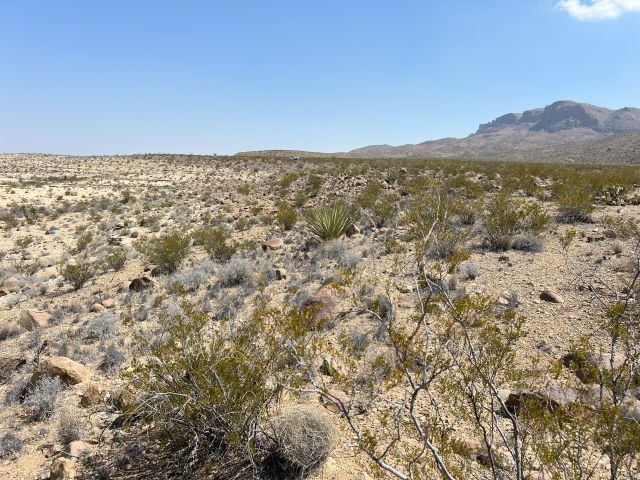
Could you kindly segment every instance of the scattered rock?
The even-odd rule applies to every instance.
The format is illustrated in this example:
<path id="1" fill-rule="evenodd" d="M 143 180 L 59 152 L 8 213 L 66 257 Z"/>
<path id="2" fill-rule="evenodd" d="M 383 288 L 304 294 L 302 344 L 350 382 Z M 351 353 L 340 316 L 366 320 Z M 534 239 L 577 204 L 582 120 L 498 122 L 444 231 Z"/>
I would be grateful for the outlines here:
<path id="1" fill-rule="evenodd" d="M 323 406 L 333 413 L 341 413 L 341 407 L 348 409 L 351 407 L 352 400 L 351 397 L 344 392 L 340 390 L 335 389 L 331 389 L 327 391 L 327 395 L 332 399 L 330 400 L 324 395 L 320 395 L 320 400 Z"/>
<path id="2" fill-rule="evenodd" d="M 497 305 L 504 306 L 508 306 L 509 304 L 510 303 L 508 299 L 503 296 L 501 296 L 497 299 L 496 303 Z"/>
<path id="3" fill-rule="evenodd" d="M 73 385 L 81 383 L 90 379 L 92 374 L 89 368 L 69 358 L 60 356 L 55 356 L 47 358 L 41 362 L 37 369 L 33 374 L 30 381 L 30 385 L 35 385 L 40 378 L 45 375 L 49 375 L 58 377 L 64 382 Z"/>
<path id="4" fill-rule="evenodd" d="M 283 268 L 276 268 L 275 271 L 276 278 L 278 281 L 283 280 L 284 280 L 287 278 L 287 274 L 285 269 Z"/>
<path id="5" fill-rule="evenodd" d="M 347 372 L 332 356 L 326 354 L 321 357 L 320 364 L 317 370 L 324 375 L 331 376 L 346 376 Z"/>
<path id="6" fill-rule="evenodd" d="M 71 480 L 75 479 L 76 473 L 76 466 L 74 461 L 68 458 L 59 457 L 54 460 L 51 467 L 50 471 L 49 480 Z"/>
<path id="7" fill-rule="evenodd" d="M 314 328 L 320 324 L 333 320 L 336 316 L 338 299 L 337 295 L 333 287 L 329 286 L 324 286 L 311 296 L 304 301 L 302 305 L 302 309 L 307 309 L 311 311 L 311 319 L 312 324 L 310 327 Z"/>
<path id="8" fill-rule="evenodd" d="M 129 286 L 129 290 L 138 292 L 157 287 L 157 281 L 145 275 L 141 275 L 130 282 Z"/>
<path id="9" fill-rule="evenodd" d="M 110 298 L 102 301 L 101 303 L 104 307 L 108 309 L 116 307 L 115 306 L 115 300 L 111 298 Z"/>
<path id="10" fill-rule="evenodd" d="M 106 308 L 104 305 L 98 303 L 94 303 L 96 304 L 91 305 L 90 310 L 91 312 L 95 312 L 97 313 L 102 312 L 107 309 Z"/>
<path id="11" fill-rule="evenodd" d="M 104 396 L 104 392 L 101 387 L 95 384 L 91 384 L 85 389 L 80 398 L 80 404 L 84 407 L 88 407 L 97 405 L 102 402 Z"/>
<path id="12" fill-rule="evenodd" d="M 18 321 L 19 325 L 26 329 L 30 331 L 34 330 L 36 328 L 42 328 L 47 326 L 50 320 L 50 316 L 47 312 L 36 310 L 22 310 L 19 322 Z"/>
<path id="13" fill-rule="evenodd" d="M 354 224 L 352 224 L 345 230 L 345 234 L 347 237 L 351 237 L 360 233 L 360 229 Z"/>
<path id="14" fill-rule="evenodd" d="M 4 384 L 16 370 L 26 363 L 26 358 L 19 356 L 2 356 L 0 359 L 0 385 Z"/>
<path id="15" fill-rule="evenodd" d="M 90 451 L 92 447 L 89 443 L 79 440 L 75 440 L 77 441 L 73 441 L 66 446 L 64 450 L 64 453 L 73 458 L 80 458 Z"/>
<path id="16" fill-rule="evenodd" d="M 540 293 L 539 298 L 542 300 L 551 303 L 555 303 L 559 304 L 564 303 L 564 301 L 563 297 L 556 293 L 549 290 L 544 290 Z"/>
<path id="17" fill-rule="evenodd" d="M 283 248 L 284 248 L 284 243 L 283 239 L 279 238 L 275 238 L 267 241 L 262 244 L 262 248 L 264 251 L 271 250 L 279 250 Z"/>

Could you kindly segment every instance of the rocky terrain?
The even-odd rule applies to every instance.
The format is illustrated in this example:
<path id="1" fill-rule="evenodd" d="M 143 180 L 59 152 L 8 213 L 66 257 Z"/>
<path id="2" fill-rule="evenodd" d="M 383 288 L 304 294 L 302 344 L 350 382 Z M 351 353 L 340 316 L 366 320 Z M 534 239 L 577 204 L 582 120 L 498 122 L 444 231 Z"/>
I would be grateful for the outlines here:
<path id="1" fill-rule="evenodd" d="M 618 479 L 639 478 L 640 453 L 633 443 L 640 418 L 640 355 L 632 347 L 639 332 L 626 325 L 631 343 L 613 354 L 626 362 L 620 376 L 631 378 L 615 410 L 626 447 L 601 447 L 587 411 L 610 411 L 610 396 L 623 390 L 584 372 L 613 372 L 602 363 L 609 339 L 603 320 L 622 301 L 634 318 L 640 211 L 640 174 L 635 168 L 447 161 L 311 159 L 145 155 L 126 157 L 77 157 L 3 153 L 0 162 L 0 479 L 212 478 L 301 478 L 343 480 L 381 478 L 439 478 L 437 465 L 422 444 L 421 428 L 434 429 L 436 440 L 454 478 L 572 478 L 575 457 L 563 457 L 561 466 L 533 446 L 526 452 L 526 472 L 517 477 L 509 454 L 514 432 L 504 408 L 520 413 L 526 398 L 543 399 L 551 414 L 579 415 L 585 438 L 547 422 L 536 432 L 558 453 L 582 444 L 577 464 L 592 471 L 588 478 L 609 478 L 611 453 L 621 451 Z M 265 383 L 248 382 L 240 404 L 252 405 L 252 390 L 282 383 L 269 407 L 259 408 L 258 437 L 248 436 L 252 452 L 268 449 L 273 465 L 256 454 L 251 465 L 242 456 L 229 460 L 235 436 L 225 437 L 225 449 L 207 449 L 214 441 L 204 433 L 195 457 L 183 456 L 180 422 L 189 404 L 162 418 L 161 381 L 149 382 L 154 358 L 164 358 L 175 389 L 188 382 L 195 391 L 212 378 L 212 370 L 199 378 L 196 359 L 204 355 L 210 338 L 224 338 L 210 358 L 225 358 L 233 372 L 267 372 Z M 476 383 L 488 424 L 501 426 L 506 437 L 493 439 L 488 455 L 478 426 L 466 405 L 464 369 L 485 368 L 468 362 L 454 365 L 469 345 L 446 361 L 452 377 L 417 402 L 421 427 L 412 429 L 407 407 L 411 385 L 405 381 L 441 361 L 427 346 L 416 346 L 404 335 L 422 308 L 441 338 L 440 324 L 454 332 L 460 315 L 482 315 L 483 321 L 469 324 L 469 330 L 495 324 L 497 328 L 478 331 L 479 339 L 508 352 L 506 366 L 492 356 L 486 364 L 499 365 L 493 384 Z M 639 110 L 615 111 L 564 102 L 546 108 L 503 117 L 483 126 L 469 139 L 439 141 L 473 145 L 519 132 L 521 147 L 536 138 L 558 139 L 569 134 L 591 139 L 591 151 L 604 151 L 634 134 L 609 136 L 638 128 Z M 429 143 L 415 146 L 362 150 L 359 155 L 423 155 L 441 148 Z M 343 207 L 347 222 L 331 236 L 316 222 L 325 208 L 337 217 Z M 194 345 L 188 336 L 173 338 L 176 317 L 202 323 Z M 237 345 L 235 333 L 255 321 L 263 330 L 251 330 L 251 341 Z M 314 438 L 290 419 L 315 421 Z M 292 443 L 282 429 L 287 423 L 305 442 Z M 454 334 L 441 344 L 442 353 L 461 339 Z M 520 367 L 537 371 L 534 377 L 515 376 Z M 518 318 L 526 319 L 523 332 L 511 331 Z M 263 445 L 273 431 L 277 447 Z M 430 289 L 438 294 L 428 303 L 424 295 Z M 276 318 L 276 331 L 268 330 L 270 318 Z"/>
<path id="2" fill-rule="evenodd" d="M 519 113 L 507 113 L 490 122 L 480 125 L 477 131 L 465 138 L 448 138 L 401 146 L 381 145 L 366 146 L 344 153 L 325 154 L 287 151 L 248 152 L 252 155 L 290 155 L 312 157 L 328 155 L 339 157 L 394 158 L 477 158 L 528 161 L 621 164 L 637 164 L 640 160 L 640 109 L 627 107 L 615 110 L 569 101 L 559 101 L 542 108 L 538 108 Z"/>

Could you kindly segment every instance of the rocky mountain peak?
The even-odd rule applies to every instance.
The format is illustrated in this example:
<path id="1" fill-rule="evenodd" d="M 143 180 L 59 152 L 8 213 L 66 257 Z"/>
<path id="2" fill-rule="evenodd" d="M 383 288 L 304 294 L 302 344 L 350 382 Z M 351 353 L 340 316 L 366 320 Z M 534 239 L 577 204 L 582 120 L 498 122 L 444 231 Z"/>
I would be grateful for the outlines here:
<path id="1" fill-rule="evenodd" d="M 479 135 L 499 131 L 507 127 L 515 127 L 533 132 L 542 132 L 555 133 L 578 128 L 589 129 L 601 134 L 620 133 L 627 133 L 640 131 L 640 109 L 627 107 L 617 110 L 613 110 L 584 103 L 579 103 L 574 101 L 564 100 L 555 102 L 545 107 L 526 111 L 522 113 L 511 113 L 503 115 L 488 123 L 481 124 L 475 135 Z"/>

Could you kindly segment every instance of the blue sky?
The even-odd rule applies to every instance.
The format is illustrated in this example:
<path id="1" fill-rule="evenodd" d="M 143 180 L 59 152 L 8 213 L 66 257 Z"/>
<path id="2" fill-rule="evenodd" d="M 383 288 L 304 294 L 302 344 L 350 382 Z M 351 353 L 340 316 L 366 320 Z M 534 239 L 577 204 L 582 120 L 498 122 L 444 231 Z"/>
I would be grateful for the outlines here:
<path id="1" fill-rule="evenodd" d="M 467 136 L 481 123 L 504 113 L 541 106 L 560 99 L 572 99 L 614 108 L 640 105 L 640 0 L 565 0 L 457 0 L 376 1 L 290 0 L 164 1 L 0 0 L 0 152 L 35 152 L 93 154 L 150 152 L 225 153 L 264 148 L 294 148 L 323 151 L 343 151 L 375 143 L 403 144 L 450 136 Z"/>

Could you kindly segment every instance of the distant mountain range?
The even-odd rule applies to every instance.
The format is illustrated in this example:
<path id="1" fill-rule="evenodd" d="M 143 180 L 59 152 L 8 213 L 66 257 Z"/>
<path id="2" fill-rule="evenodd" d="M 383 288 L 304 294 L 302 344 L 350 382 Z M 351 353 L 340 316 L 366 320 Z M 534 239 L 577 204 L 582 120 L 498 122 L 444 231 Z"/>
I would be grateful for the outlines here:
<path id="1" fill-rule="evenodd" d="M 308 152 L 288 150 L 274 150 L 238 153 L 238 155 L 263 156 L 309 156 L 419 158 L 429 157 L 494 159 L 524 161 L 554 161 L 584 163 L 609 163 L 640 164 L 640 109 L 627 107 L 617 110 L 613 110 L 588 104 L 571 101 L 558 101 L 545 107 L 528 110 L 522 113 L 507 113 L 490 122 L 481 124 L 476 132 L 465 138 L 447 138 L 400 146 L 374 145 L 359 148 L 348 152 L 330 153 Z"/>

